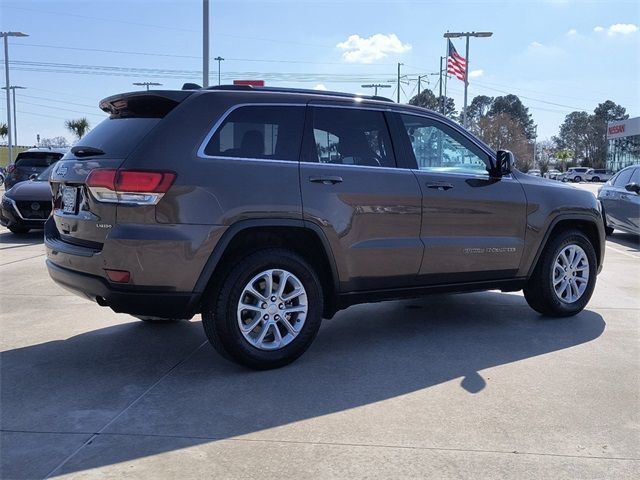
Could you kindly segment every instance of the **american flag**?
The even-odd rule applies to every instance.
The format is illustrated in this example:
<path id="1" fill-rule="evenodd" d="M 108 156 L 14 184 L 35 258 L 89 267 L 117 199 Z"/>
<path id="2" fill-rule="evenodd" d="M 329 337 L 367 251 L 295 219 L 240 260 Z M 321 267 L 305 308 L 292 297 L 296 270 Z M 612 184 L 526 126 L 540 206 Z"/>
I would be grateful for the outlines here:
<path id="1" fill-rule="evenodd" d="M 465 81 L 466 59 L 458 54 L 450 39 L 448 41 L 447 72 L 454 75 L 457 78 L 462 81 Z"/>

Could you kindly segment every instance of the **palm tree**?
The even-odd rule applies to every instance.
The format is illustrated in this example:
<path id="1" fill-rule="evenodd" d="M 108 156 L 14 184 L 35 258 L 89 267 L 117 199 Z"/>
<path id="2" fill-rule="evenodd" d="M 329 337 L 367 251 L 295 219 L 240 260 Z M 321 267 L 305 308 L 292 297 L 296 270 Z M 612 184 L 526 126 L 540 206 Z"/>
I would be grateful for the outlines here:
<path id="1" fill-rule="evenodd" d="M 85 117 L 73 120 L 67 120 L 65 123 L 66 128 L 73 133 L 75 137 L 79 140 L 88 132 L 90 128 L 89 122 Z"/>
<path id="2" fill-rule="evenodd" d="M 3 123 L 1 124 L 0 125 L 0 138 L 6 138 L 8 135 L 8 129 L 7 124 Z"/>

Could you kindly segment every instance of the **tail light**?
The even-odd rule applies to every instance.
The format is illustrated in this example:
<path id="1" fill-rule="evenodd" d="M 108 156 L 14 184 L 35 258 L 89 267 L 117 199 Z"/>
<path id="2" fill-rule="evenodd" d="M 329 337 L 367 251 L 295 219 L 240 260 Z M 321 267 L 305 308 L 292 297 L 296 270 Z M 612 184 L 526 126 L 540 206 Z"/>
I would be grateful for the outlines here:
<path id="1" fill-rule="evenodd" d="M 16 166 L 15 164 L 11 164 L 7 166 L 6 170 L 7 174 L 10 174 L 16 170 Z"/>
<path id="2" fill-rule="evenodd" d="M 173 183 L 176 177 L 176 173 L 161 171 L 146 171 L 103 169 L 93 169 L 87 178 L 86 183 L 89 190 L 97 201 L 108 203 L 143 205 L 153 205 L 157 204 Z"/>

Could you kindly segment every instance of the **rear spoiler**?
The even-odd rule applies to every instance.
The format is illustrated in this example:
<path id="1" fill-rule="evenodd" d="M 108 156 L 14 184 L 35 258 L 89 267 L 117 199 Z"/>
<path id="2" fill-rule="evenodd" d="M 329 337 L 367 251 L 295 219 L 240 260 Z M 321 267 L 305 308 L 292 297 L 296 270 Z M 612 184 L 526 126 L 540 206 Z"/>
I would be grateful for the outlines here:
<path id="1" fill-rule="evenodd" d="M 110 114 L 110 118 L 152 117 L 155 118 L 161 118 L 166 115 L 181 102 L 194 93 L 194 91 L 190 91 L 156 90 L 158 91 L 136 92 L 131 92 L 114 95 L 101 100 L 99 104 L 100 109 Z"/>

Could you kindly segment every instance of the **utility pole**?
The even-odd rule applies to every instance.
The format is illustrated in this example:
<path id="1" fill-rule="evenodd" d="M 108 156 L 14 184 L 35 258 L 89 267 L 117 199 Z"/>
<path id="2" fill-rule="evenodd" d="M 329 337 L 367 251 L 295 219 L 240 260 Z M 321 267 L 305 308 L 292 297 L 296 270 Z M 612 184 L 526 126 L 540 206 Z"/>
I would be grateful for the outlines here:
<path id="1" fill-rule="evenodd" d="M 442 95 L 442 83 L 443 63 L 443 59 L 446 58 L 441 56 L 440 59 L 439 80 L 439 93 L 440 109 L 440 113 L 444 115 L 446 103 Z"/>
<path id="2" fill-rule="evenodd" d="M 148 88 L 151 86 L 159 86 L 163 85 L 161 83 L 153 82 L 134 82 L 133 85 L 140 86 L 146 86 L 146 91 L 147 91 L 151 90 Z"/>
<path id="3" fill-rule="evenodd" d="M 401 65 L 403 65 L 403 64 L 398 62 L 397 67 L 397 103 L 400 103 L 400 73 Z"/>
<path id="4" fill-rule="evenodd" d="M 224 61 L 225 59 L 223 57 L 219 56 L 213 59 L 218 62 L 218 85 L 221 85 L 221 61 Z"/>
<path id="5" fill-rule="evenodd" d="M 417 94 L 420 95 L 421 91 L 421 79 L 427 77 L 428 79 L 429 74 L 424 74 L 426 75 L 419 75 L 417 78 L 418 83 L 417 90 Z M 427 84 L 429 83 L 427 79 Z"/>
<path id="6" fill-rule="evenodd" d="M 8 37 L 27 37 L 28 35 L 21 32 L 0 32 L 0 37 L 2 37 L 4 42 L 5 73 L 6 101 L 7 109 L 8 157 L 8 161 L 10 164 L 13 160 L 12 129 L 11 107 L 10 100 L 10 91 L 9 89 L 10 85 L 9 68 L 8 45 Z"/>
<path id="7" fill-rule="evenodd" d="M 209 85 L 209 0 L 203 0 L 203 88 L 207 88 Z"/>
<path id="8" fill-rule="evenodd" d="M 535 125 L 535 132 L 533 148 L 533 166 L 536 167 L 537 165 L 536 157 L 537 155 L 537 125 Z"/>
<path id="9" fill-rule="evenodd" d="M 466 128 L 466 116 L 468 92 L 468 88 L 469 50 L 469 37 L 490 37 L 494 34 L 491 32 L 476 32 L 446 32 L 443 37 L 448 39 L 453 38 L 466 37 L 465 69 L 465 73 L 464 80 L 465 84 L 464 89 L 464 104 L 462 112 L 462 123 Z M 447 57 L 448 55 L 448 47 L 447 49 Z"/>
<path id="10" fill-rule="evenodd" d="M 15 89 L 24 89 L 27 87 L 17 86 L 11 86 L 8 88 L 12 91 L 13 107 L 12 105 L 13 111 L 13 145 L 18 146 L 17 133 L 17 117 L 16 100 L 16 96 Z M 6 86 L 1 88 L 6 89 Z"/>
<path id="11" fill-rule="evenodd" d="M 362 88 L 374 88 L 374 96 L 377 96 L 378 92 L 378 88 L 391 88 L 391 85 L 385 84 L 364 84 L 366 85 L 361 85 Z"/>

